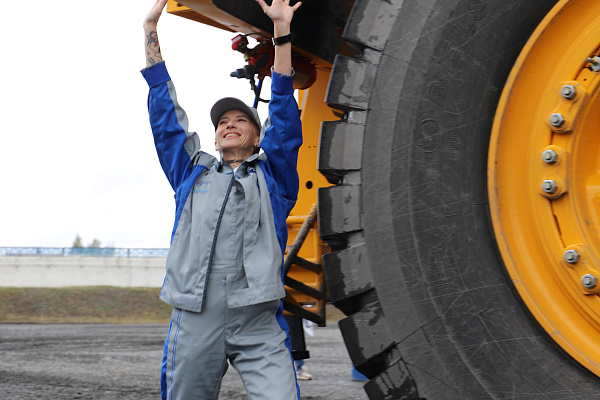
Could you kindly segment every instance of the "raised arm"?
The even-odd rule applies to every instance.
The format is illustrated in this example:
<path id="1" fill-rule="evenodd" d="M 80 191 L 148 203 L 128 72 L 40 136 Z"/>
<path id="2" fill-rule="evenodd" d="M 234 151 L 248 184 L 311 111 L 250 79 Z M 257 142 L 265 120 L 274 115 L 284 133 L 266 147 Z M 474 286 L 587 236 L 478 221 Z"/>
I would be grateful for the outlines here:
<path id="1" fill-rule="evenodd" d="M 274 37 L 280 37 L 290 34 L 290 27 L 294 12 L 299 8 L 302 3 L 298 2 L 293 6 L 289 6 L 290 0 L 273 0 L 271 6 L 268 6 L 264 0 L 256 0 L 264 11 L 266 15 L 270 17 L 274 24 Z M 292 71 L 291 54 L 292 44 L 290 42 L 275 46 L 275 57 L 273 70 L 278 73 L 287 75 L 291 75 Z"/>
<path id="2" fill-rule="evenodd" d="M 158 21 L 168 0 L 157 0 L 144 20 L 146 63 L 146 67 L 141 72 L 150 87 L 147 104 L 156 150 L 162 167 L 175 192 L 190 174 L 190 162 L 198 153 L 200 149 L 199 137 L 193 132 L 189 132 L 188 119 L 185 112 L 178 103 L 175 89 L 162 58 L 156 32 Z"/>
<path id="3" fill-rule="evenodd" d="M 143 23 L 145 38 L 146 68 L 157 63 L 163 61 L 157 34 L 157 24 L 163 10 L 168 0 L 157 0 L 150 11 L 145 18 Z"/>

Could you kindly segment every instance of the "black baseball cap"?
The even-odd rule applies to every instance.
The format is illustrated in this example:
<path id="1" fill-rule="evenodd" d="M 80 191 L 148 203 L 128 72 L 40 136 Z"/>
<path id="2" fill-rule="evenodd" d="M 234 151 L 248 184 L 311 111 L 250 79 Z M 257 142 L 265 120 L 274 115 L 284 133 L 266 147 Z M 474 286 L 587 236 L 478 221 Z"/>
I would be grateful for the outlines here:
<path id="1" fill-rule="evenodd" d="M 219 100 L 215 103 L 211 109 L 210 113 L 211 119 L 216 130 L 217 129 L 219 118 L 226 112 L 232 110 L 238 110 L 242 111 L 247 114 L 260 130 L 261 126 L 260 118 L 256 109 L 248 106 L 242 101 L 236 98 L 231 97 L 227 97 Z"/>

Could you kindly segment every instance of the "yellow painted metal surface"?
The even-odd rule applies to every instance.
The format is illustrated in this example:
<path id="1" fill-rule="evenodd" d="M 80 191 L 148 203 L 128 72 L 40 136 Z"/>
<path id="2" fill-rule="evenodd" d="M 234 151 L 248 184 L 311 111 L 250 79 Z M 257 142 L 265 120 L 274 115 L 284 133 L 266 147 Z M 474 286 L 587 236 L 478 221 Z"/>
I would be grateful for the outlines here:
<path id="1" fill-rule="evenodd" d="M 317 203 L 317 188 L 331 185 L 317 169 L 319 140 L 322 121 L 334 121 L 340 119 L 333 114 L 333 110 L 324 103 L 331 70 L 327 68 L 317 66 L 317 80 L 310 88 L 301 92 L 299 96 L 299 105 L 301 109 L 301 117 L 303 133 L 303 144 L 299 150 L 298 165 L 298 170 L 300 181 L 300 185 L 297 203 L 290 215 L 304 215 L 308 213 L 313 204 Z"/>
<path id="2" fill-rule="evenodd" d="M 240 32 L 246 34 L 258 31 L 254 27 L 222 11 L 215 7 L 211 0 L 180 0 L 182 1 L 169 0 L 167 4 L 167 11 L 173 14 L 221 29 L 233 32 Z M 266 33 L 261 31 L 262 34 Z"/>
<path id="3" fill-rule="evenodd" d="M 600 90 L 600 77 L 594 69 L 600 46 L 600 2 L 596 0 L 562 0 L 548 15 L 532 35 L 512 70 L 498 107 L 490 143 L 488 166 L 488 186 L 491 217 L 499 249 L 508 272 L 521 297 L 538 322 L 563 349 L 596 375 L 600 375 L 600 280 Z"/>

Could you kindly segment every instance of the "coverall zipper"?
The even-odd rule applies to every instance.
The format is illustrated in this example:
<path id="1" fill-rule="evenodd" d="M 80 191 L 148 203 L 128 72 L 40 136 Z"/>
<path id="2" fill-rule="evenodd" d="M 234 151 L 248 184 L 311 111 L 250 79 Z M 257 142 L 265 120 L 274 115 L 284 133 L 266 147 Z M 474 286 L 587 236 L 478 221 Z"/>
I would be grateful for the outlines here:
<path id="1" fill-rule="evenodd" d="M 208 263 L 204 285 L 201 305 L 201 309 L 204 309 L 206 295 L 209 276 L 211 269 L 213 261 L 217 237 L 219 231 L 220 225 L 222 218 L 235 177 L 235 174 L 232 170 L 232 177 L 230 181 L 226 192 L 216 224 L 210 251 Z"/>

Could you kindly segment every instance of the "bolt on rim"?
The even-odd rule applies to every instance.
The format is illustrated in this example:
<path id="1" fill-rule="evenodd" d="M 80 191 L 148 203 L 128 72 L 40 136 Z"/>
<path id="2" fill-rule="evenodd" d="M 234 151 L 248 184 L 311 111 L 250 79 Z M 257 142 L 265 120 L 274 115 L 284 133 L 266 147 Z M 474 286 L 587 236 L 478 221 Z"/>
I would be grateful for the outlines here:
<path id="1" fill-rule="evenodd" d="M 532 35 L 512 70 L 499 103 L 490 142 L 488 165 L 488 188 L 492 223 L 504 264 L 519 294 L 537 321 L 564 350 L 588 369 L 600 376 L 600 351 L 595 344 L 600 340 L 600 301 L 598 279 L 600 273 L 600 136 L 597 132 L 600 125 L 600 4 L 597 0 L 576 1 L 563 0 L 558 3 Z M 558 55 L 556 49 L 563 49 Z"/>

